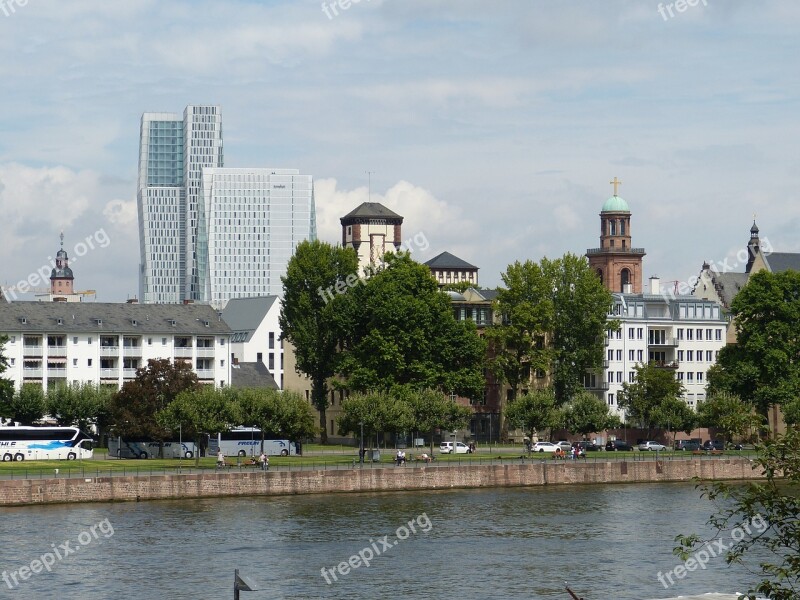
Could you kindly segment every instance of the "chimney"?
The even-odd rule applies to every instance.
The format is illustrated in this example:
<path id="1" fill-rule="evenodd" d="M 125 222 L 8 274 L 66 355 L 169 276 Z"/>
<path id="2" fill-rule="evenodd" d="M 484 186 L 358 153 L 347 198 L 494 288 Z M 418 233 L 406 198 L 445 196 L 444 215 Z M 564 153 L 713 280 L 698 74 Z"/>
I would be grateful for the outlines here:
<path id="1" fill-rule="evenodd" d="M 138 299 L 135 297 L 127 299 L 126 303 L 129 304 L 138 304 Z"/>
<path id="2" fill-rule="evenodd" d="M 656 276 L 650 276 L 650 293 L 653 295 L 661 295 L 660 284 L 660 278 Z"/>
<path id="3" fill-rule="evenodd" d="M 184 305 L 189 305 L 194 303 L 194 301 L 190 299 L 184 299 L 183 302 Z"/>

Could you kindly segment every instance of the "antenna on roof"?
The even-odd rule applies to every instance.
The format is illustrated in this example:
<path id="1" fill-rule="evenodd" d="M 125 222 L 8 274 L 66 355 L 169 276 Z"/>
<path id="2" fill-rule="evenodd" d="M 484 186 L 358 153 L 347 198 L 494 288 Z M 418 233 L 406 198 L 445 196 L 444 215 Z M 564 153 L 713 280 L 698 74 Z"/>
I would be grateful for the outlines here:
<path id="1" fill-rule="evenodd" d="M 371 175 L 374 173 L 371 171 L 365 171 L 368 175 L 368 202 L 371 202 Z"/>

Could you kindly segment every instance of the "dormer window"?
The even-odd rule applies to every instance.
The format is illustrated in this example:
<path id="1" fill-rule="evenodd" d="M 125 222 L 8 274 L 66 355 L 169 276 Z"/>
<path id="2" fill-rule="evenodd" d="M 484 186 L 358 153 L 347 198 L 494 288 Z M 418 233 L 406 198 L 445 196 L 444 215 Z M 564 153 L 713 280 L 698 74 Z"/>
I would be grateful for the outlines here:
<path id="1" fill-rule="evenodd" d="M 63 320 L 62 318 L 58 318 L 57 320 L 57 324 L 59 325 L 63 325 Z"/>
<path id="2" fill-rule="evenodd" d="M 134 327 L 138 325 L 138 323 L 136 319 L 132 319 L 131 323 Z"/>
<path id="3" fill-rule="evenodd" d="M 100 318 L 96 319 L 95 319 L 97 326 L 102 325 L 103 322 L 102 319 L 98 319 Z"/>
<path id="4" fill-rule="evenodd" d="M 20 320 L 22 324 L 27 324 L 28 322 L 27 318 L 22 316 Z"/>
<path id="5" fill-rule="evenodd" d="M 172 319 L 170 321 L 171 326 L 175 327 L 176 325 L 176 320 Z"/>

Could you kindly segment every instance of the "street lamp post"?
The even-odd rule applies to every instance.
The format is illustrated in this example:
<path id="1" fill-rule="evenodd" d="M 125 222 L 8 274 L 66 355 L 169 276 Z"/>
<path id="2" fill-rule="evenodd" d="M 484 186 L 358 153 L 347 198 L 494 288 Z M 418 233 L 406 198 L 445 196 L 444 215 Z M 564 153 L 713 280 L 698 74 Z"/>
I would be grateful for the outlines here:
<path id="1" fill-rule="evenodd" d="M 364 424 L 362 420 L 360 423 L 360 449 L 359 454 L 360 458 L 359 461 L 362 469 L 363 469 L 365 448 L 364 447 Z"/>

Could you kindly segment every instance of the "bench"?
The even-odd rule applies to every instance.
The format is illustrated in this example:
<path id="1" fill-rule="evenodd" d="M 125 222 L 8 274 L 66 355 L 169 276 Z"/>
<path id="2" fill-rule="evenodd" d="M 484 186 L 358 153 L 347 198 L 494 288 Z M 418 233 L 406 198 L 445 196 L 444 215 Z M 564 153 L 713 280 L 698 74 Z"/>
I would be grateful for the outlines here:
<path id="1" fill-rule="evenodd" d="M 715 456 L 724 454 L 724 451 L 716 449 L 708 450 L 697 449 L 692 451 L 692 455 L 710 455 Z"/>

